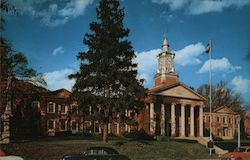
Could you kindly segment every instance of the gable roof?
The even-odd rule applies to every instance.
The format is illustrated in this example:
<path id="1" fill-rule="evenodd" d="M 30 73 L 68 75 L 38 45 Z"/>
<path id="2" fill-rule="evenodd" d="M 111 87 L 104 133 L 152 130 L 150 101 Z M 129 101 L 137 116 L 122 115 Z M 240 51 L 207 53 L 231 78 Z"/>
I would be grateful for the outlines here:
<path id="1" fill-rule="evenodd" d="M 186 99 L 191 99 L 195 100 L 204 101 L 206 100 L 206 98 L 199 94 L 197 92 L 190 88 L 185 85 L 184 83 L 179 82 L 172 85 L 157 87 L 159 88 L 154 88 L 149 91 L 150 94 L 155 95 L 165 96 L 181 98 Z"/>
<path id="2" fill-rule="evenodd" d="M 69 97 L 71 94 L 71 92 L 63 88 L 62 89 L 56 90 L 51 92 L 51 95 L 55 97 L 62 98 L 69 98 Z"/>
<path id="3" fill-rule="evenodd" d="M 221 107 L 214 109 L 213 112 L 222 113 L 236 114 L 236 112 L 235 112 L 230 108 L 225 106 L 221 106 Z"/>

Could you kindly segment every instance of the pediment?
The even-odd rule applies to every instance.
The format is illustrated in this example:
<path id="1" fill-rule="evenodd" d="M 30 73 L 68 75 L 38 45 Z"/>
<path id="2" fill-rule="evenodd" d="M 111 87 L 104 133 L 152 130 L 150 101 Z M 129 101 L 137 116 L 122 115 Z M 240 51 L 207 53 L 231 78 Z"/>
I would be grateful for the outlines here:
<path id="1" fill-rule="evenodd" d="M 218 113 L 223 113 L 226 114 L 224 113 L 231 114 L 235 114 L 235 112 L 229 108 L 227 107 L 223 107 L 218 109 L 214 111 Z"/>
<path id="2" fill-rule="evenodd" d="M 200 95 L 196 92 L 189 88 L 181 84 L 178 85 L 173 87 L 171 87 L 167 88 L 160 91 L 156 93 L 157 95 L 173 97 L 179 98 L 190 99 L 199 100 L 204 101 L 206 99 Z"/>
<path id="3" fill-rule="evenodd" d="M 62 98 L 68 98 L 70 95 L 72 93 L 65 89 L 61 89 L 59 90 L 53 92 L 53 93 L 55 97 Z"/>

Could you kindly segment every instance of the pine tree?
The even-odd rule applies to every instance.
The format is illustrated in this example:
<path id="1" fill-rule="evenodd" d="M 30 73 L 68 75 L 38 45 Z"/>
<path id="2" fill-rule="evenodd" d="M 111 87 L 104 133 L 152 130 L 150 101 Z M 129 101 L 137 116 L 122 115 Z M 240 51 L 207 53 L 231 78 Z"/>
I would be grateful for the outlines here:
<path id="1" fill-rule="evenodd" d="M 123 23 L 124 13 L 124 9 L 120 8 L 120 4 L 118 0 L 101 0 L 97 9 L 96 9 L 98 21 L 90 24 L 91 33 L 84 36 L 83 44 L 88 45 L 88 50 L 85 52 L 80 52 L 77 57 L 80 61 L 80 70 L 75 74 L 70 76 L 70 78 L 75 78 L 76 82 L 73 88 L 73 94 L 77 97 L 79 105 L 80 105 L 85 113 L 88 113 L 90 106 L 93 117 L 98 120 L 98 122 L 102 124 L 103 142 L 106 143 L 108 135 L 108 123 L 118 116 L 120 121 L 124 115 L 125 109 L 136 109 L 136 107 L 142 107 L 140 101 L 144 95 L 143 80 L 137 80 L 137 64 L 133 63 L 133 58 L 136 58 L 130 42 L 126 38 L 129 34 L 129 29 L 124 28 Z"/>

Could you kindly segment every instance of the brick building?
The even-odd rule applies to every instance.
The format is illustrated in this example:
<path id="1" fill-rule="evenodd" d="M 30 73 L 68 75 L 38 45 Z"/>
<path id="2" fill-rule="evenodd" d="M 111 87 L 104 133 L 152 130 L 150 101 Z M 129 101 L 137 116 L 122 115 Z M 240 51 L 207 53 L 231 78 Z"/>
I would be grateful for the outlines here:
<path id="1" fill-rule="evenodd" d="M 93 118 L 93 112 L 90 107 L 88 112 L 83 113 L 83 112 L 76 102 L 71 96 L 71 92 L 65 89 L 61 89 L 54 91 L 49 91 L 31 95 L 26 95 L 26 98 L 24 98 L 25 103 L 19 103 L 24 105 L 21 110 L 23 117 L 31 117 L 33 123 L 28 127 L 32 127 L 34 133 L 38 135 L 52 136 L 61 135 L 79 134 L 83 133 L 87 133 L 95 135 L 101 134 L 102 125 L 97 119 Z M 119 123 L 119 116 L 112 121 L 112 122 L 108 124 L 108 133 L 113 135 L 120 136 L 130 131 L 137 130 L 137 126 L 133 125 L 129 125 L 124 123 Z M 131 111 L 126 111 L 126 117 L 131 120 L 133 120 L 133 115 Z"/>
<path id="2" fill-rule="evenodd" d="M 68 132 L 73 134 L 77 133 L 82 130 L 81 125 L 83 120 L 82 119 L 80 115 L 81 114 L 75 101 L 70 98 L 71 92 L 65 89 L 60 89 L 55 91 L 54 91 L 46 93 L 47 94 L 42 94 L 32 99 L 31 104 L 31 108 L 35 110 L 38 114 L 40 119 L 40 122 L 41 132 L 45 135 L 53 136 L 61 132 Z"/>
<path id="3" fill-rule="evenodd" d="M 233 139 L 235 134 L 238 132 L 238 125 L 237 114 L 231 109 L 225 106 L 220 107 L 215 109 L 214 108 L 211 114 L 212 116 L 212 134 L 214 137 L 214 138 L 218 137 L 224 139 Z M 208 131 L 209 131 L 210 121 L 210 115 L 209 108 L 206 108 L 205 112 L 204 113 L 204 128 Z"/>

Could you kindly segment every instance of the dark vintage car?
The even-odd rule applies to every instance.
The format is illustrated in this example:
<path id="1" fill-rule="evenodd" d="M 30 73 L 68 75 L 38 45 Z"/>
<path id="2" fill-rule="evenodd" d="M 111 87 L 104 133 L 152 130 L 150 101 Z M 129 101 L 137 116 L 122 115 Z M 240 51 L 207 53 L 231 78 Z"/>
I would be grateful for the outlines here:
<path id="1" fill-rule="evenodd" d="M 131 160 L 128 157 L 128 156 L 121 154 L 119 152 L 112 148 L 106 147 L 89 147 L 85 152 L 81 154 L 65 155 L 63 158 L 63 160 Z"/>

